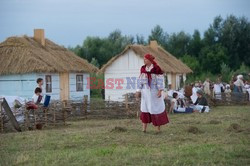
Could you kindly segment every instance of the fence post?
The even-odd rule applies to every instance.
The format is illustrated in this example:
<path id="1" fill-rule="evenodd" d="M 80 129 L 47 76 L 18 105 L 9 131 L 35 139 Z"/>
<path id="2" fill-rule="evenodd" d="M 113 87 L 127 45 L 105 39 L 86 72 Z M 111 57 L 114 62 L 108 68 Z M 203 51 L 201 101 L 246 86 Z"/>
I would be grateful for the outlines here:
<path id="1" fill-rule="evenodd" d="M 56 103 L 54 103 L 53 106 L 54 106 L 53 109 L 53 119 L 54 127 L 56 124 L 55 125 L 56 122 L 56 112 L 55 114 L 56 107 Z"/>
<path id="2" fill-rule="evenodd" d="M 65 126 L 66 124 L 66 101 L 63 101 L 63 120 Z"/>
<path id="3" fill-rule="evenodd" d="M 86 95 L 84 95 L 84 113 L 87 118 L 87 109 L 88 105 L 87 107 L 88 103 L 88 96 Z"/>
<path id="4" fill-rule="evenodd" d="M 0 98 L 0 117 L 1 125 L 0 123 L 1 127 L 1 132 L 3 132 L 4 126 L 4 122 L 2 114 L 3 114 L 2 106 L 2 102 Z"/>
<path id="5" fill-rule="evenodd" d="M 128 94 L 125 94 L 125 106 L 127 110 L 128 108 Z"/>
<path id="6" fill-rule="evenodd" d="M 36 128 L 36 110 L 33 110 L 34 123 L 34 131 Z"/>
<path id="7" fill-rule="evenodd" d="M 30 130 L 29 129 L 30 124 L 29 119 L 29 110 L 25 109 L 25 121 L 26 129 Z"/>

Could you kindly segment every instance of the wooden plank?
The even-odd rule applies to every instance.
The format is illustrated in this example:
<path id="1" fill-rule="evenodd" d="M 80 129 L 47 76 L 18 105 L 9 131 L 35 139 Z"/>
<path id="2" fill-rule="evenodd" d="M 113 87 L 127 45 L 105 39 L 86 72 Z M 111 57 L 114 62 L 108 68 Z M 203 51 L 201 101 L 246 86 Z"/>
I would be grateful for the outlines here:
<path id="1" fill-rule="evenodd" d="M 10 108 L 6 100 L 4 99 L 6 98 L 3 98 L 2 107 L 4 108 L 5 112 L 10 119 L 11 123 L 17 131 L 21 132 L 21 129 L 17 121 Z"/>
<path id="2" fill-rule="evenodd" d="M 68 100 L 69 100 L 69 73 L 61 73 L 59 74 L 60 80 L 60 97 L 61 101 Z"/>
<path id="3" fill-rule="evenodd" d="M 2 101 L 0 99 L 0 117 L 1 125 L 0 123 L 1 127 L 1 132 L 3 132 L 4 127 L 4 123 L 2 115 Z"/>

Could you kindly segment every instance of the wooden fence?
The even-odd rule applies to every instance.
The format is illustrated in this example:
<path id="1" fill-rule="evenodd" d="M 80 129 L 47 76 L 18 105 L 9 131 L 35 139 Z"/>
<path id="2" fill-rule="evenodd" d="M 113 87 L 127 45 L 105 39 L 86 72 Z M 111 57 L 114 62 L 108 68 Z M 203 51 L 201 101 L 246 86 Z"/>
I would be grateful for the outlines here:
<path id="1" fill-rule="evenodd" d="M 68 121 L 82 119 L 110 119 L 135 118 L 139 116 L 140 108 L 140 101 L 135 100 L 134 94 L 125 94 L 123 102 L 105 101 L 101 99 L 91 99 L 89 102 L 87 96 L 81 101 L 52 101 L 49 106 L 50 107 L 45 108 L 42 106 L 35 110 L 27 110 L 25 106 L 20 107 L 17 112 L 14 112 L 14 116 L 18 119 L 17 116 L 21 117 L 21 120 L 18 121 L 18 127 L 15 123 L 6 113 L 6 111 L 3 111 L 3 101 L 0 100 L 0 132 L 9 131 L 9 129 L 14 127 L 17 131 L 19 126 L 21 129 L 21 131 L 29 130 L 33 130 L 40 129 L 46 127 L 51 127 L 61 125 L 66 125 Z M 230 97 L 222 92 L 221 98 L 219 99 L 214 98 L 207 96 L 210 106 L 227 105 L 239 105 L 250 104 L 248 96 L 244 94 L 233 94 L 232 93 Z M 170 104 L 170 100 L 166 100 L 166 110 L 168 111 Z"/>

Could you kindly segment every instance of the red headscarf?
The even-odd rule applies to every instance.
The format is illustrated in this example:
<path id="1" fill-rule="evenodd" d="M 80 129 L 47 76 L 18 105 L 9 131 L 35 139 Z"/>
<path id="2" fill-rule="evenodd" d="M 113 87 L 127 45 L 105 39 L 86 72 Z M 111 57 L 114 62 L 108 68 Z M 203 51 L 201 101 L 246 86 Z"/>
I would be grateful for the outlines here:
<path id="1" fill-rule="evenodd" d="M 158 64 L 154 61 L 155 57 L 153 55 L 149 54 L 145 54 L 144 57 L 145 58 L 149 60 L 152 64 L 156 65 Z"/>
<path id="2" fill-rule="evenodd" d="M 146 65 L 143 65 L 141 68 L 141 74 L 143 73 L 147 74 L 148 79 L 148 83 L 150 87 L 151 81 L 152 79 L 151 74 L 163 74 L 163 72 L 156 62 L 154 61 L 155 57 L 153 55 L 149 54 L 145 54 L 144 58 L 148 59 L 154 66 L 151 70 L 152 71 L 147 72 L 149 71 L 146 71 Z"/>

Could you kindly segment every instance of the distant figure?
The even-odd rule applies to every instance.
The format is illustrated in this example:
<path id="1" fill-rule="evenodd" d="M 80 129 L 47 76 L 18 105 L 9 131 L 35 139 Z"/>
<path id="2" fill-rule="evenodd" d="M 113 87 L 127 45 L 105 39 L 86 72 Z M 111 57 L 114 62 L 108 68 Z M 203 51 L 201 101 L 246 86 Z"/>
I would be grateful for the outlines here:
<path id="1" fill-rule="evenodd" d="M 184 102 L 182 102 L 184 101 L 178 98 L 178 93 L 174 92 L 173 95 L 173 99 L 171 101 L 170 113 L 192 113 L 193 111 L 193 109 L 188 107 L 187 108 Z"/>
<path id="2" fill-rule="evenodd" d="M 222 83 L 221 84 L 220 79 L 217 79 L 216 83 L 214 84 L 213 93 L 214 98 L 218 100 L 222 100 L 222 92 L 224 91 L 224 87 Z"/>
<path id="3" fill-rule="evenodd" d="M 38 109 L 38 104 L 44 102 L 42 101 L 43 99 L 42 95 L 41 97 L 41 92 L 42 92 L 41 88 L 37 87 L 34 92 L 35 93 L 32 98 L 32 101 L 27 102 L 26 104 L 26 108 L 29 109 Z"/>
<path id="4" fill-rule="evenodd" d="M 146 64 L 141 67 L 140 75 L 139 80 L 140 78 L 140 84 L 139 89 L 138 89 L 136 94 L 137 98 L 141 95 L 141 111 L 140 118 L 142 122 L 143 126 L 143 132 L 146 132 L 147 126 L 147 124 L 152 122 L 153 124 L 156 128 L 157 132 L 160 132 L 160 126 L 167 124 L 169 121 L 166 113 L 164 99 L 162 93 L 164 89 L 164 79 L 163 72 L 156 62 L 154 61 L 155 57 L 150 54 L 146 54 L 144 57 L 144 64 Z"/>
<path id="5" fill-rule="evenodd" d="M 43 91 L 43 79 L 42 78 L 38 78 L 36 82 L 37 82 L 37 87 L 41 89 L 41 91 Z M 43 92 L 41 92 L 41 93 L 42 93 Z"/>
<path id="6" fill-rule="evenodd" d="M 42 90 L 41 88 L 37 87 L 35 90 L 35 94 L 33 95 L 32 100 L 35 104 L 39 104 L 43 102 L 42 99 L 44 98 L 41 96 Z"/>
<path id="7" fill-rule="evenodd" d="M 193 104 L 195 105 L 194 110 L 202 113 L 207 112 L 209 112 L 209 108 L 207 100 L 204 96 L 202 90 L 198 90 L 197 93 L 198 98 L 197 99 L 195 103 Z"/>
<path id="8" fill-rule="evenodd" d="M 238 101 L 242 101 L 244 96 L 243 95 L 244 84 L 243 79 L 243 75 L 239 75 L 238 74 L 237 79 L 234 83 L 233 93 L 234 97 L 234 100 Z"/>
<path id="9" fill-rule="evenodd" d="M 239 75 L 238 74 L 237 79 L 234 83 L 234 90 L 232 91 L 236 92 L 240 92 L 239 93 L 243 92 L 244 83 L 243 82 L 243 75 Z"/>
<path id="10" fill-rule="evenodd" d="M 228 85 L 227 83 L 226 88 L 224 92 L 226 97 L 226 101 L 228 102 L 231 101 L 231 91 L 229 83 Z"/>
<path id="11" fill-rule="evenodd" d="M 207 78 L 205 82 L 203 84 L 205 94 L 210 96 L 211 95 L 210 86 L 210 80 Z"/>

